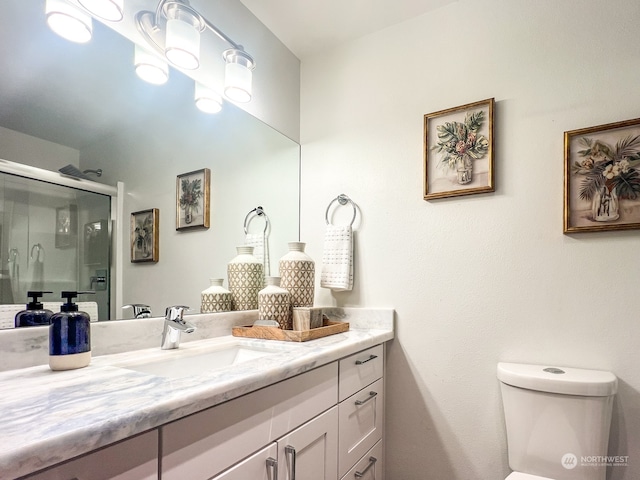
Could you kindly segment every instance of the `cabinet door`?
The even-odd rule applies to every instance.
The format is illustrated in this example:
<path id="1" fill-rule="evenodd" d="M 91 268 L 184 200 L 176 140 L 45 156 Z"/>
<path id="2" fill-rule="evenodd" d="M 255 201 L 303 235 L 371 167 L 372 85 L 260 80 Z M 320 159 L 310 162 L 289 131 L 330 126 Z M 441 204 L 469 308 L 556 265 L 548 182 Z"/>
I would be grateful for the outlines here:
<path id="1" fill-rule="evenodd" d="M 277 445 L 275 442 L 226 471 L 215 477 L 211 480 L 277 480 L 277 471 L 278 466 L 277 457 Z"/>
<path id="2" fill-rule="evenodd" d="M 278 480 L 337 480 L 337 433 L 338 411 L 336 406 L 278 440 L 278 457 L 279 463 Z"/>
<path id="3" fill-rule="evenodd" d="M 39 473 L 25 477 L 24 480 L 158 480 L 158 434 L 157 429 L 132 438 L 72 460 Z"/>
<path id="4" fill-rule="evenodd" d="M 341 480 L 384 480 L 384 473 L 382 451 L 382 441 L 380 439 L 372 449 L 368 451 L 366 455 L 361 458 L 355 465 Z"/>

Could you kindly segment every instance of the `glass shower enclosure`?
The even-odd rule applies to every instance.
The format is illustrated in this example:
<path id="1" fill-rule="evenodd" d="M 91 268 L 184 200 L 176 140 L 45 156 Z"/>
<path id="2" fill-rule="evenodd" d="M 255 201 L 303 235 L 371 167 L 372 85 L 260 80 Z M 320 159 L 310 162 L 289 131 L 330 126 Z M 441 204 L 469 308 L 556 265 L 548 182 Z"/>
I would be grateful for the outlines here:
<path id="1" fill-rule="evenodd" d="M 111 251 L 111 220 L 112 196 L 31 178 L 0 172 L 0 304 L 27 304 L 27 291 L 50 291 L 54 293 L 44 295 L 43 302 L 61 302 L 60 292 L 65 290 L 80 291 L 92 291 L 96 294 L 80 295 L 78 301 L 95 301 L 98 306 L 98 319 L 105 320 L 110 319 Z"/>

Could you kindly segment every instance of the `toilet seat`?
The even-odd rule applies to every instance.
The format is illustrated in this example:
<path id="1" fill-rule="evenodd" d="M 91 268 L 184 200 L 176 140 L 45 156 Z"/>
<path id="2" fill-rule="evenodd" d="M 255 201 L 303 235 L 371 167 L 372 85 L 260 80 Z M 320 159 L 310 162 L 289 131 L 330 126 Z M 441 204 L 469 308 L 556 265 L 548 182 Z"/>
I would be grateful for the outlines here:
<path id="1" fill-rule="evenodd" d="M 505 480 L 555 480 L 548 477 L 543 477 L 524 473 L 518 472 L 512 472 L 511 474 L 507 476 Z"/>

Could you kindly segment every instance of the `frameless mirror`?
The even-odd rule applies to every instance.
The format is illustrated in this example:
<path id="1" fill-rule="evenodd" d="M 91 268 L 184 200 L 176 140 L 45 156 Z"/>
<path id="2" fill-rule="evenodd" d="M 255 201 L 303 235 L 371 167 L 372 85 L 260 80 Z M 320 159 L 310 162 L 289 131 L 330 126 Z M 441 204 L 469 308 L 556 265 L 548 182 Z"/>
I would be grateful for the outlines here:
<path id="1" fill-rule="evenodd" d="M 148 85 L 136 76 L 133 67 L 133 43 L 95 21 L 93 38 L 89 44 L 73 44 L 55 35 L 45 24 L 43 0 L 12 0 L 4 2 L 0 28 L 0 158 L 55 171 L 68 164 L 78 165 L 80 170 L 103 170 L 97 181 L 112 185 L 119 181 L 124 183 L 122 228 L 114 243 L 113 259 L 121 258 L 122 297 L 120 304 L 111 304 L 110 318 L 131 318 L 133 312 L 121 309 L 123 304 L 148 304 L 155 316 L 163 315 L 165 306 L 184 303 L 199 311 L 200 292 L 209 286 L 209 278 L 226 278 L 226 264 L 235 254 L 235 246 L 245 242 L 244 221 L 246 214 L 258 206 L 263 207 L 272 223 L 268 240 L 272 265 L 287 251 L 287 242 L 299 238 L 299 145 L 239 108 L 225 102 L 222 113 L 211 116 L 198 111 L 193 102 L 194 81 L 174 69 L 170 70 L 169 81 L 163 86 Z M 211 170 L 211 196 L 210 229 L 176 230 L 176 176 L 204 168 Z M 159 209 L 159 262 L 131 263 L 130 214 L 153 208 Z M 249 227 L 255 232 L 263 229 L 259 219 Z M 0 259 L 6 264 L 8 252 L 3 244 Z M 76 289 L 89 289 L 90 285 L 83 281 Z M 45 300 L 59 300 L 58 291 Z M 115 272 L 111 269 L 109 281 L 113 284 Z M 88 272 L 87 278 L 95 277 L 99 272 Z"/>

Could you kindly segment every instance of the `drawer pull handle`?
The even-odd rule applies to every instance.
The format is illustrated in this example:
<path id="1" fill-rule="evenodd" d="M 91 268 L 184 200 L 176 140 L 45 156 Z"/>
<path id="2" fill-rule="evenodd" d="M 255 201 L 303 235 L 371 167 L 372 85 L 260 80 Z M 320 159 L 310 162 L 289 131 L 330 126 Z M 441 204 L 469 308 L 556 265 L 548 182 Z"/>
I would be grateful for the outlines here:
<path id="1" fill-rule="evenodd" d="M 268 480 L 277 480 L 278 472 L 277 465 L 278 467 L 278 461 L 271 457 L 268 457 L 266 461 L 267 472 L 268 476 Z"/>
<path id="2" fill-rule="evenodd" d="M 354 475 L 355 478 L 360 478 L 364 476 L 368 470 L 374 466 L 377 461 L 377 459 L 373 456 L 369 458 L 369 463 L 365 469 L 361 472 L 360 471 L 356 471 Z"/>
<path id="3" fill-rule="evenodd" d="M 288 473 L 288 480 L 295 480 L 296 462 L 296 451 L 294 447 L 288 444 L 285 448 L 285 455 L 287 459 Z"/>
<path id="4" fill-rule="evenodd" d="M 369 393 L 369 397 L 368 397 L 364 400 L 357 400 L 355 401 L 355 405 L 362 405 L 371 400 L 377 396 L 377 392 L 373 391 L 370 391 Z"/>
<path id="5" fill-rule="evenodd" d="M 371 354 L 368 359 L 364 360 L 358 360 L 354 363 L 357 365 L 361 365 L 366 363 L 377 358 L 379 358 L 375 355 Z"/>

